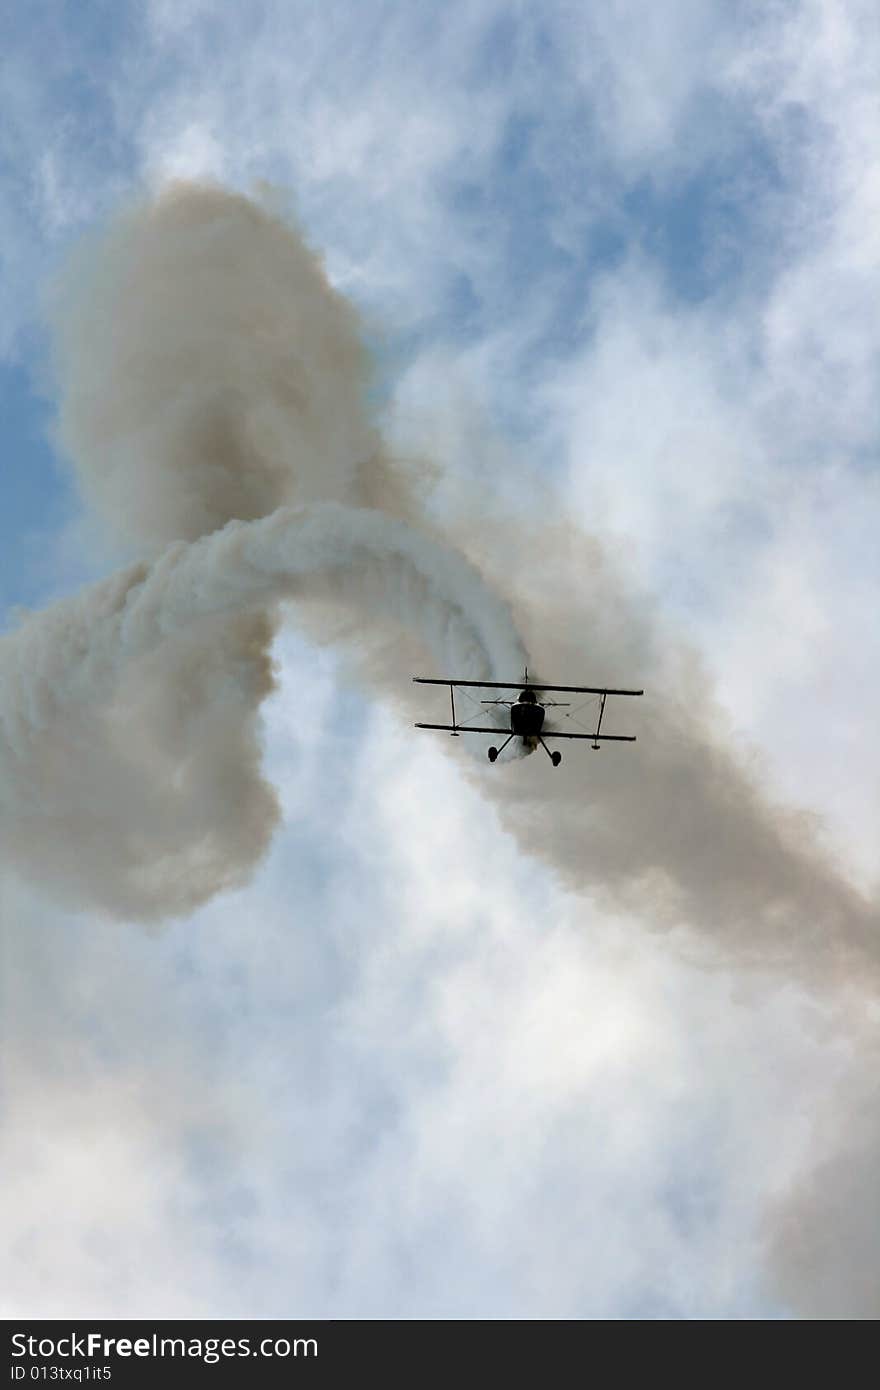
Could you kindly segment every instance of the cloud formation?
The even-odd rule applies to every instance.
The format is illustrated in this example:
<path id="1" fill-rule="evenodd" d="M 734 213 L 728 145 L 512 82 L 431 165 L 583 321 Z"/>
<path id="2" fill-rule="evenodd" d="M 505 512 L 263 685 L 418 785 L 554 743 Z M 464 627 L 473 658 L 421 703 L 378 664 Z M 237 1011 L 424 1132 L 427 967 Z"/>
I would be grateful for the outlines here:
<path id="1" fill-rule="evenodd" d="M 214 893 L 244 880 L 266 848 L 277 814 L 274 794 L 260 775 L 258 704 L 272 690 L 271 647 L 277 602 L 294 597 L 346 610 L 364 630 L 394 622 L 429 649 L 438 667 L 488 679 L 522 667 L 525 659 L 508 611 L 464 557 L 395 514 L 406 510 L 407 489 L 382 458 L 366 409 L 367 370 L 353 310 L 330 288 L 315 258 L 296 235 L 255 203 L 215 188 L 179 185 L 128 214 L 74 260 L 55 299 L 62 395 L 60 435 L 90 496 L 122 537 L 157 555 L 32 619 L 3 641 L 2 845 L 15 863 L 83 904 L 146 919 L 185 912 Z"/>
<path id="2" fill-rule="evenodd" d="M 725 749 L 706 681 L 647 601 L 631 600 L 598 543 L 569 528 L 492 516 L 490 499 L 481 499 L 479 526 L 446 517 L 447 541 L 437 537 L 401 464 L 391 461 L 369 418 L 369 367 L 353 309 L 330 287 L 314 254 L 286 224 L 254 202 L 212 186 L 177 185 L 125 214 L 76 256 L 53 299 L 62 395 L 59 433 L 87 493 L 123 538 L 155 556 L 27 623 L 4 641 L 7 742 L 3 832 L 8 854 L 46 881 L 74 884 L 84 900 L 114 912 L 152 917 L 189 910 L 213 892 L 242 881 L 266 847 L 278 812 L 259 768 L 258 707 L 272 687 L 270 647 L 278 601 L 300 598 L 311 631 L 342 638 L 367 675 L 405 709 L 412 646 L 391 650 L 389 624 L 416 636 L 444 675 L 514 680 L 527 657 L 550 680 L 645 684 L 650 689 L 638 757 L 569 758 L 562 778 L 543 766 L 503 771 L 486 786 L 515 835 L 577 886 L 646 910 L 654 922 L 687 929 L 734 959 L 851 975 L 876 966 L 875 909 L 838 877 L 804 817 L 772 808 L 757 781 Z"/>
<path id="3" fill-rule="evenodd" d="M 441 545 L 411 489 L 376 438 L 365 402 L 368 377 L 353 318 L 300 246 L 290 300 L 276 300 L 259 273 L 234 279 L 233 296 L 246 284 L 246 302 L 225 304 L 222 235 L 207 286 L 204 334 L 199 320 L 198 233 L 183 215 L 177 228 L 182 254 L 164 264 L 141 207 L 105 238 L 106 262 L 94 248 L 76 266 L 83 294 L 59 300 L 60 360 L 67 393 L 61 430 L 95 504 L 145 557 L 140 565 L 54 615 L 35 618 L 4 649 L 20 671 L 45 670 L 54 684 L 29 689 L 23 705 L 35 719 L 14 759 L 16 804 L 6 808 L 13 852 L 43 878 L 50 856 L 66 891 L 121 915 L 163 915 L 240 880 L 265 847 L 277 812 L 259 769 L 258 703 L 271 687 L 269 644 L 279 598 L 298 597 L 300 618 L 314 633 L 342 638 L 362 676 L 405 707 L 409 657 L 394 649 L 391 603 L 402 591 L 398 576 L 360 581 L 370 571 L 368 539 L 341 546 L 342 565 L 329 559 L 339 544 L 338 508 L 386 512 L 403 563 L 414 561 L 406 540 L 417 536 L 419 558 Z M 485 784 L 514 833 L 578 887 L 639 909 L 728 961 L 762 965 L 815 982 L 827 974 L 847 983 L 876 968 L 875 909 L 837 873 L 806 819 L 775 808 L 754 773 L 725 750 L 726 731 L 703 678 L 645 601 L 631 598 L 598 545 L 570 529 L 549 530 L 539 538 L 519 522 L 475 528 L 460 514 L 447 528 L 493 584 L 454 558 L 452 588 L 471 577 L 492 616 L 481 641 L 494 631 L 493 591 L 510 592 L 517 623 L 500 622 L 510 641 L 493 659 L 521 659 L 516 630 L 548 678 L 583 678 L 585 660 L 597 677 L 675 692 L 674 699 L 639 713 L 637 760 L 601 755 L 565 762 L 566 781 L 534 761 Z M 303 279 L 311 286 L 321 325 L 315 342 L 320 355 L 325 313 L 347 343 L 348 388 L 332 421 L 309 409 L 321 390 L 288 325 Z M 215 189 L 199 191 L 221 222 L 237 206 L 236 260 L 256 227 L 280 250 L 296 239 L 262 210 Z M 68 840 L 76 807 L 84 825 L 93 810 L 101 851 L 39 857 L 45 818 Z M 93 628 L 73 619 L 95 600 L 110 645 L 131 636 L 119 666 L 82 656 L 82 636 Z M 147 295 L 137 277 L 141 255 L 159 287 L 169 267 L 185 266 L 188 283 L 155 299 L 165 312 L 126 313 Z M 456 590 L 451 647 L 437 646 L 438 661 L 471 655 L 476 640 Z M 58 671 L 42 652 L 77 670 L 72 696 L 57 701 Z M 401 594 L 421 600 L 427 580 L 416 560 Z M 313 585 L 306 600 L 294 556 L 303 538 Z M 300 448 L 295 469 L 277 465 L 286 431 Z M 167 421 L 140 392 L 142 376 L 170 406 Z M 301 417 L 287 390 L 297 380 L 312 389 Z M 590 638 L 573 644 L 559 624 L 564 601 L 569 622 Z M 121 413 L 101 394 L 107 382 L 120 388 Z M 238 515 L 252 520 L 197 541 Z M 87 765 L 91 768 L 91 803 L 83 798 Z M 116 859 L 122 864 L 123 887 L 113 888 Z M 349 576 L 344 602 L 332 585 Z M 445 642 L 447 609 L 440 605 L 439 626 Z M 247 845 L 239 859 L 234 848 L 242 829 Z M 140 250 L 125 266 L 127 239 Z M 240 328 L 241 351 L 228 351 Z"/>

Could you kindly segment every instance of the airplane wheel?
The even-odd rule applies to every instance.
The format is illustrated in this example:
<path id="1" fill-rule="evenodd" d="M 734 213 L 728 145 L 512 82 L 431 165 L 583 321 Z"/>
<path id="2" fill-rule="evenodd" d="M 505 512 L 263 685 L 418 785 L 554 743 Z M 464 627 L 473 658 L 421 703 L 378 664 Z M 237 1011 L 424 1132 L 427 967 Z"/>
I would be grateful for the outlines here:
<path id="1" fill-rule="evenodd" d="M 551 755 L 551 759 L 554 767 L 558 767 L 562 760 L 562 755 L 559 751 L 554 751 Z"/>
<path id="2" fill-rule="evenodd" d="M 498 756 L 498 749 L 495 747 L 490 747 L 488 750 L 488 758 L 490 762 L 494 763 Z"/>

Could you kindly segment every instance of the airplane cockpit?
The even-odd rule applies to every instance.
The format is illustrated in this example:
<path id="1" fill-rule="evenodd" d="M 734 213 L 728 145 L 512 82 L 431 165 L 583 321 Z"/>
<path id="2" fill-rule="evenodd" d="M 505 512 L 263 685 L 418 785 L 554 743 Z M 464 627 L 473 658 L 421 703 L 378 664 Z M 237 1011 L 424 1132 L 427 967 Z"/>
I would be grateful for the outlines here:
<path id="1" fill-rule="evenodd" d="M 510 719 L 512 731 L 519 736 L 529 738 L 535 738 L 541 733 L 545 716 L 545 709 L 538 701 L 534 690 L 524 688 L 520 693 L 516 702 L 511 707 Z"/>

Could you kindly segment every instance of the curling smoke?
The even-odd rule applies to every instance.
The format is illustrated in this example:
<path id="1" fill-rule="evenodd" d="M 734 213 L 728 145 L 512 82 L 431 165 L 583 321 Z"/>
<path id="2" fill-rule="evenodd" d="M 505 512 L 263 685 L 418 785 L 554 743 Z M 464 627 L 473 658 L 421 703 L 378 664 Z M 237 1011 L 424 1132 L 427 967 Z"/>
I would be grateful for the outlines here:
<path id="1" fill-rule="evenodd" d="M 330 287 L 317 256 L 281 222 L 250 201 L 213 187 L 176 185 L 152 202 L 136 206 L 73 257 L 52 301 L 57 365 L 62 391 L 59 426 L 61 443 L 74 461 L 82 489 L 113 530 L 143 551 L 212 533 L 230 520 L 256 520 L 284 504 L 335 501 L 399 512 L 403 497 L 391 485 L 366 405 L 371 371 L 353 308 Z"/>
<path id="2" fill-rule="evenodd" d="M 271 644 L 281 600 L 298 603 L 314 631 L 343 635 L 363 674 L 397 702 L 407 697 L 410 649 L 388 643 L 389 627 L 431 653 L 439 668 L 478 678 L 508 679 L 523 667 L 526 646 L 554 680 L 646 685 L 645 709 L 624 711 L 641 737 L 636 756 L 567 758 L 563 776 L 533 758 L 526 776 L 514 764 L 480 781 L 513 832 L 576 887 L 623 903 L 717 953 L 804 980 L 877 981 L 877 910 L 840 877 L 806 819 L 772 807 L 758 782 L 725 745 L 705 682 L 645 602 L 630 598 L 597 544 L 570 530 L 458 518 L 453 546 L 428 525 L 411 475 L 389 459 L 371 422 L 369 365 L 353 310 L 330 286 L 319 262 L 283 221 L 248 200 L 213 187 L 180 185 L 133 209 L 77 255 L 55 296 L 53 313 L 62 393 L 59 432 L 87 496 L 139 561 L 129 569 L 28 621 L 0 641 L 0 846 L 8 859 L 70 902 L 144 920 L 179 914 L 246 878 L 268 845 L 279 811 L 260 770 L 259 705 L 273 685 Z M 794 1288 L 792 1244 L 781 1221 L 775 1257 Z M 514 573 L 516 622 L 504 600 Z"/>
<path id="3" fill-rule="evenodd" d="M 2 642 L 4 762 L 0 793 L 2 839 L 14 858 L 60 890 L 74 882 L 81 901 L 118 913 L 157 917 L 185 910 L 246 875 L 269 841 L 277 802 L 260 774 L 258 708 L 272 684 L 270 647 L 279 599 L 296 598 L 313 630 L 344 636 L 366 675 L 398 703 L 406 698 L 411 648 L 386 642 L 389 623 L 430 652 L 441 671 L 507 680 L 524 666 L 526 645 L 555 679 L 645 684 L 650 694 L 638 716 L 638 757 L 570 758 L 563 777 L 533 759 L 527 779 L 512 765 L 483 783 L 511 827 L 575 886 L 625 902 L 734 956 L 805 973 L 877 970 L 876 910 L 838 876 L 804 818 L 772 808 L 754 778 L 724 747 L 705 684 L 647 604 L 630 599 L 598 545 L 570 529 L 526 526 L 482 508 L 478 529 L 461 516 L 452 523 L 453 547 L 429 526 L 412 476 L 388 457 L 370 418 L 370 367 L 352 307 L 332 289 L 317 258 L 284 222 L 250 200 L 217 188 L 182 183 L 128 212 L 75 256 L 53 299 L 61 398 L 59 433 L 87 493 L 117 533 L 144 556 L 139 566 L 29 621 Z M 515 574 L 517 623 L 497 593 L 508 587 Z"/>
<path id="4" fill-rule="evenodd" d="M 264 607 L 286 597 L 332 595 L 334 602 L 362 615 L 376 613 L 422 635 L 440 664 L 489 679 L 523 659 L 504 606 L 486 589 L 471 565 L 408 526 L 378 513 L 326 503 L 304 508 L 280 508 L 262 521 L 235 523 L 195 543 L 171 546 L 151 567 L 139 565 L 34 618 L 0 647 L 5 676 L 0 714 L 5 732 L 0 770 L 5 849 L 38 879 L 118 914 L 146 918 L 184 912 L 221 889 L 242 882 L 266 847 L 277 817 L 275 797 L 260 776 L 255 710 L 272 685 L 268 648 L 273 629 Z"/>
<path id="5" fill-rule="evenodd" d="M 88 496 L 119 536 L 150 559 L 27 622 L 0 642 L 0 843 L 8 858 L 62 897 L 124 917 L 148 919 L 180 914 L 246 878 L 268 845 L 278 814 L 276 796 L 260 774 L 259 704 L 274 685 L 270 652 L 279 599 L 319 600 L 363 637 L 396 624 L 442 667 L 489 679 L 525 664 L 510 613 L 467 560 L 409 521 L 410 490 L 383 454 L 367 410 L 368 362 L 352 308 L 330 287 L 317 259 L 283 223 L 246 199 L 214 188 L 182 185 L 129 212 L 74 258 L 53 300 L 61 397 L 59 432 Z"/>

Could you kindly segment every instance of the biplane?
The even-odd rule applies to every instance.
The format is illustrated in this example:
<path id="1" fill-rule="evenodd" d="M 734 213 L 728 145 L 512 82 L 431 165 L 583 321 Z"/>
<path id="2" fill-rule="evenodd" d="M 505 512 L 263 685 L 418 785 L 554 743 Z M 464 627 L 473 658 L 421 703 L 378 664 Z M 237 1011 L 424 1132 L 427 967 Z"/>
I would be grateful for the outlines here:
<path id="1" fill-rule="evenodd" d="M 635 742 L 636 736 L 602 733 L 602 725 L 607 698 L 611 696 L 642 696 L 644 691 L 604 687 L 554 686 L 529 681 L 527 667 L 522 682 L 477 681 L 442 678 L 412 677 L 415 683 L 447 686 L 450 692 L 451 724 L 417 723 L 414 727 L 448 732 L 453 738 L 463 734 L 507 734 L 507 738 L 498 746 L 489 746 L 487 757 L 493 764 L 513 738 L 519 738 L 529 753 L 542 746 L 555 768 L 562 762 L 562 753 L 547 747 L 546 739 L 577 739 L 590 741 L 593 749 L 598 750 L 603 742 Z M 479 700 L 480 707 L 507 707 L 509 713 L 507 726 L 458 723 L 455 704 L 455 691 L 468 689 L 518 691 L 513 699 L 498 697 Z M 561 719 L 570 719 L 591 704 L 598 706 L 595 729 L 580 731 L 545 726 L 546 709 L 565 708 L 570 712 Z M 538 696 L 558 693 L 579 694 L 591 697 L 574 707 L 574 702 L 542 699 Z M 475 704 L 475 697 L 467 696 Z"/>

